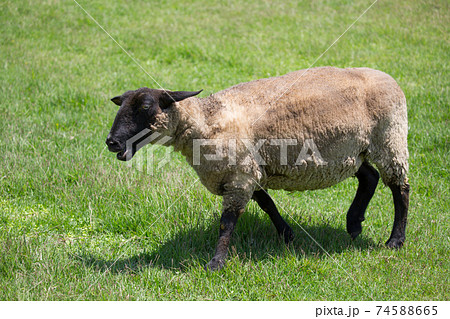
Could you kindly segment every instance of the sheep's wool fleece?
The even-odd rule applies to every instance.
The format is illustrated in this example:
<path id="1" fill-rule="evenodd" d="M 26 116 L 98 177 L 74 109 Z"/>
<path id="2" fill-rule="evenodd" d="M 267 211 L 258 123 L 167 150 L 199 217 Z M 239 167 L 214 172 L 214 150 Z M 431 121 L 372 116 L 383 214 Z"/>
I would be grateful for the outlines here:
<path id="1" fill-rule="evenodd" d="M 222 195 L 228 191 L 239 189 L 249 196 L 255 190 L 260 188 L 294 190 L 320 189 L 333 185 L 355 174 L 363 161 L 369 161 L 377 166 L 384 182 L 403 186 L 407 181 L 408 160 L 407 139 L 407 114 L 405 97 L 395 80 L 383 72 L 366 68 L 356 68 L 342 69 L 330 67 L 323 67 L 293 72 L 283 76 L 257 80 L 236 85 L 205 98 L 191 98 L 177 103 L 165 116 L 166 122 L 164 126 L 172 136 L 175 150 L 180 150 L 198 174 L 203 184 L 213 193 Z M 222 148 L 212 145 L 201 145 L 200 163 L 194 163 L 194 139 L 213 139 L 222 142 Z M 282 164 L 281 147 L 287 147 L 287 156 Z M 207 160 L 207 154 L 220 154 L 213 160 Z"/>

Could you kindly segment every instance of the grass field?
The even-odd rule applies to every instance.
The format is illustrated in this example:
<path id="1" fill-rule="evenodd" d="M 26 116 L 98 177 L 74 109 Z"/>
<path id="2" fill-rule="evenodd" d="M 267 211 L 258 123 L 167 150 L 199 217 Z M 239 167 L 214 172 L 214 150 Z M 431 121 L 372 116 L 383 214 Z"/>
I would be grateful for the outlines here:
<path id="1" fill-rule="evenodd" d="M 394 216 L 391 192 L 380 183 L 368 209 L 362 235 L 353 243 L 345 231 L 345 215 L 356 191 L 357 181 L 353 178 L 326 190 L 297 193 L 270 191 L 297 237 L 288 248 L 279 240 L 269 218 L 252 202 L 239 221 L 231 243 L 227 268 L 215 273 L 206 273 L 202 267 L 213 255 L 218 233 L 221 199 L 211 194 L 197 181 L 194 172 L 179 154 L 172 154 L 169 163 L 149 174 L 118 161 L 104 143 L 117 109 L 108 99 L 127 90 L 145 86 L 159 88 L 156 83 L 72 1 L 3 1 L 0 5 L 0 84 L 0 300 L 349 300 L 449 300 L 449 245 L 450 177 L 449 36 L 450 14 L 448 1 L 377 1 L 313 66 L 368 67 L 379 69 L 393 76 L 405 92 L 408 101 L 411 199 L 406 246 L 398 252 L 383 247 L 390 234 Z M 203 97 L 237 83 L 282 74 L 309 66 L 371 5 L 372 1 L 246 1 L 150 1 L 78 1 L 143 67 L 164 88 L 175 90 L 204 90 Z M 156 149 L 157 158 L 164 155 L 164 149 Z M 305 229 L 324 249 L 311 240 Z"/>

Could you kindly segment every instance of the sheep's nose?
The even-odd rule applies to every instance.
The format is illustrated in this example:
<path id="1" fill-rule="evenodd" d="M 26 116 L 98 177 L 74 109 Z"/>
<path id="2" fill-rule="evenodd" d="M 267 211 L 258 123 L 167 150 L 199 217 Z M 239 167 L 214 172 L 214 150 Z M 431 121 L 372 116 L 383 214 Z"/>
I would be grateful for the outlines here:
<path id="1" fill-rule="evenodd" d="M 119 146 L 119 142 L 110 135 L 109 134 L 106 140 L 106 143 L 109 148 L 113 149 L 118 147 Z"/>

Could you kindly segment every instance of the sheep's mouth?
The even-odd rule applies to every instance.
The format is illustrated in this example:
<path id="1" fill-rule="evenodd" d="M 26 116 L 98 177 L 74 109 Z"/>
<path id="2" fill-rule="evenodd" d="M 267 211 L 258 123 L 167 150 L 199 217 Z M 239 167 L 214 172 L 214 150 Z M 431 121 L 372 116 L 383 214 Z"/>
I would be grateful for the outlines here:
<path id="1" fill-rule="evenodd" d="M 117 159 L 122 160 L 120 161 L 125 161 L 132 160 L 130 159 L 134 156 L 134 152 L 132 150 L 128 149 L 125 150 L 121 151 L 120 150 L 117 154 Z"/>

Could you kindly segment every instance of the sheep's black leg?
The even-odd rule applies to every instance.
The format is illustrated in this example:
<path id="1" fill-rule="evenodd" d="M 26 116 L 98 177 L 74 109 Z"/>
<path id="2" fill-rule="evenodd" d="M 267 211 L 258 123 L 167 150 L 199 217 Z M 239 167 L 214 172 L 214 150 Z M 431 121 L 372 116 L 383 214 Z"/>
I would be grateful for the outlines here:
<path id="1" fill-rule="evenodd" d="M 207 264 L 205 268 L 211 270 L 220 270 L 224 266 L 226 258 L 227 258 L 228 248 L 232 233 L 238 220 L 239 214 L 238 212 L 231 208 L 230 208 L 223 211 L 220 222 L 220 226 L 219 239 L 216 248 L 215 254 L 211 261 Z"/>
<path id="2" fill-rule="evenodd" d="M 232 195 L 223 195 L 223 210 L 220 223 L 219 239 L 216 248 L 215 255 L 205 267 L 208 270 L 220 270 L 225 264 L 228 252 L 228 248 L 231 237 L 239 216 L 243 213 L 246 205 L 249 199 L 244 194 Z"/>
<path id="3" fill-rule="evenodd" d="M 359 169 L 355 175 L 358 179 L 359 183 L 356 195 L 351 205 L 347 214 L 347 231 L 351 236 L 353 240 L 361 233 L 362 229 L 361 222 L 365 220 L 364 215 L 369 202 L 373 196 L 375 190 L 378 183 L 379 177 L 379 173 L 368 162 L 364 162 Z"/>
<path id="4" fill-rule="evenodd" d="M 269 216 L 276 228 L 279 235 L 284 237 L 286 244 L 293 240 L 294 236 L 292 230 L 288 224 L 284 220 L 279 213 L 273 201 L 269 195 L 265 190 L 261 189 L 253 193 L 252 199 L 256 201 L 262 210 L 266 212 Z"/>
<path id="5" fill-rule="evenodd" d="M 395 213 L 394 223 L 391 235 L 389 239 L 385 244 L 390 248 L 401 248 L 405 240 L 405 230 L 407 222 L 407 216 L 409 204 L 409 184 L 405 184 L 404 186 L 393 185 L 389 185 L 392 192 L 394 201 Z"/>

